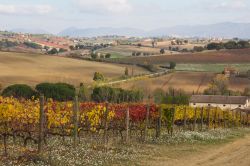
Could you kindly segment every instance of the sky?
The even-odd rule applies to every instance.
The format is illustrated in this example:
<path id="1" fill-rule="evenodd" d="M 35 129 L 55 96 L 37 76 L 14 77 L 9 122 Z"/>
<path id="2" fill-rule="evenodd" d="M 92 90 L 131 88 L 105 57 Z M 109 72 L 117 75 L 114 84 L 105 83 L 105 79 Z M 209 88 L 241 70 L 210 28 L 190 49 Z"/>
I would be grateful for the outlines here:
<path id="1" fill-rule="evenodd" d="M 250 23 L 250 0 L 0 0 L 0 30 L 9 30 L 18 28 L 33 29 L 43 29 L 52 33 L 57 33 L 69 27 L 85 28 L 102 27 L 128 27 L 149 30 L 165 27 L 169 27 L 177 25 L 191 25 L 210 24 L 224 22 L 233 22 Z"/>

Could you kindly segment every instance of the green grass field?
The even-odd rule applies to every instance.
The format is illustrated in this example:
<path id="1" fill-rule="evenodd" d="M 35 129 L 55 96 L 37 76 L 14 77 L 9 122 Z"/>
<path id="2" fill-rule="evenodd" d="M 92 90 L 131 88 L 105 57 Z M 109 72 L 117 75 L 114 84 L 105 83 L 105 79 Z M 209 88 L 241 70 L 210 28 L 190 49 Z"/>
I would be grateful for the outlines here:
<path id="1" fill-rule="evenodd" d="M 177 63 L 176 70 L 187 71 L 196 71 L 213 72 L 221 72 L 223 71 L 225 67 L 229 66 L 228 64 L 178 64 Z M 244 72 L 250 70 L 250 63 L 245 63 L 247 64 L 230 64 L 230 66 L 235 68 L 239 71 L 242 72 Z"/>

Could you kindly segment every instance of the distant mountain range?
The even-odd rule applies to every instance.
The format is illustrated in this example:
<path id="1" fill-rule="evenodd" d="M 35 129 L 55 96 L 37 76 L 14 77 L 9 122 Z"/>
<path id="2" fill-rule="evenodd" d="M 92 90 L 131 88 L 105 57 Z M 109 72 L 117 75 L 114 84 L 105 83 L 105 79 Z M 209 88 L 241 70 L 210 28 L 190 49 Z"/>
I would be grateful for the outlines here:
<path id="1" fill-rule="evenodd" d="M 110 28 L 108 27 L 94 28 L 80 29 L 72 27 L 64 30 L 57 35 L 63 36 L 80 37 L 90 37 L 101 36 L 110 35 L 127 36 L 137 36 L 135 37 L 141 36 L 145 36 L 145 31 L 140 29 L 130 28 Z"/>
<path id="2" fill-rule="evenodd" d="M 166 28 L 162 28 L 154 30 L 149 33 L 150 36 L 158 36 L 162 35 L 179 36 L 198 37 L 217 37 L 232 38 L 236 37 L 241 38 L 245 38 L 249 39 L 250 37 L 250 23 L 219 23 L 217 24 L 205 25 L 185 26 L 178 26 Z"/>
<path id="3" fill-rule="evenodd" d="M 94 28 L 88 28 L 84 29 L 72 27 L 64 30 L 57 34 L 61 36 L 80 37 L 90 37 L 110 35 L 126 36 L 143 37 L 151 37 L 168 36 L 191 37 L 217 37 L 232 38 L 237 37 L 239 38 L 250 39 L 250 23 L 234 23 L 226 22 L 222 23 L 207 25 L 193 25 L 195 26 L 182 25 L 178 26 L 161 28 L 149 31 L 141 30 L 143 29 L 129 28 L 112 28 L 108 27 Z M 50 34 L 49 32 L 39 29 L 14 29 L 13 32 L 18 32 L 46 34 Z"/>

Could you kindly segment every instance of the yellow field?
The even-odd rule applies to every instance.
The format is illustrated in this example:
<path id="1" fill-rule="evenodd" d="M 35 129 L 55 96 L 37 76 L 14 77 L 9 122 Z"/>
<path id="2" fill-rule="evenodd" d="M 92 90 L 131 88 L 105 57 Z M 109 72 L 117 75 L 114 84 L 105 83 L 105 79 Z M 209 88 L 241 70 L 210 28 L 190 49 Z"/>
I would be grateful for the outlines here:
<path id="1" fill-rule="evenodd" d="M 93 76 L 94 72 L 100 72 L 104 74 L 108 78 L 112 78 L 119 77 L 124 74 L 125 66 L 123 65 L 119 65 L 109 64 L 79 60 L 61 57 L 42 55 L 38 54 L 18 53 L 4 52 L 0 52 L 0 82 L 4 87 L 10 84 L 23 83 L 33 85 L 43 82 L 63 82 L 70 83 L 78 86 L 80 82 L 87 83 L 91 83 Z M 146 72 L 143 68 L 134 67 L 134 73 L 137 74 Z"/>

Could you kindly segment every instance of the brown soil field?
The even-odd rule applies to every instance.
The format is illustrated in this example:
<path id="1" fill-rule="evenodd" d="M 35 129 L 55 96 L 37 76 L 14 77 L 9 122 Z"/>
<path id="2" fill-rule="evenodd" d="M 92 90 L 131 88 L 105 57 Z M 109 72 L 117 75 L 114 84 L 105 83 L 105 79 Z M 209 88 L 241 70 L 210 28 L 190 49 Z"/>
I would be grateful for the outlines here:
<path id="1" fill-rule="evenodd" d="M 78 86 L 80 82 L 87 83 L 91 83 L 93 76 L 94 72 L 99 72 L 103 73 L 106 78 L 114 78 L 122 76 L 124 74 L 125 66 L 123 65 L 108 64 L 104 63 L 86 61 L 54 56 L 50 56 L 38 54 L 18 53 L 4 52 L 0 52 L 0 84 L 6 86 L 10 84 L 23 83 L 33 85 L 43 82 L 63 82 L 70 83 Z M 135 74 L 139 74 L 147 72 L 143 69 L 138 67 L 134 67 Z"/>
<path id="2" fill-rule="evenodd" d="M 211 80 L 215 75 L 215 73 L 207 72 L 176 72 L 161 77 L 153 78 L 145 80 L 139 80 L 137 81 L 124 83 L 119 85 L 119 87 L 128 88 L 126 89 L 135 88 L 140 88 L 145 91 L 143 92 L 152 93 L 155 89 L 160 88 L 166 91 L 169 87 L 171 87 L 177 89 L 182 89 L 187 92 L 190 93 L 202 93 L 208 86 Z M 242 91 L 247 87 L 250 85 L 250 79 L 244 78 L 231 78 L 229 88 L 235 91 L 237 90 Z"/>
<path id="3" fill-rule="evenodd" d="M 113 59 L 110 61 L 117 62 L 129 63 L 131 62 L 135 63 L 142 64 L 146 62 L 152 64 L 164 64 L 169 62 L 172 61 L 179 63 L 194 63 L 192 64 L 198 63 L 204 63 L 202 64 L 211 63 L 249 63 L 250 61 L 250 49 L 237 49 L 235 50 L 226 50 L 214 51 L 210 51 L 199 53 L 180 54 L 170 55 L 166 55 L 150 57 L 134 57 L 119 59 Z"/>

